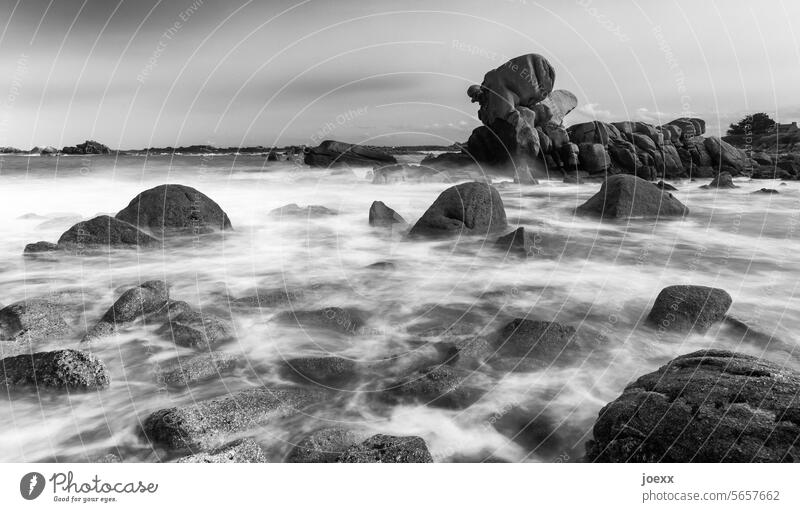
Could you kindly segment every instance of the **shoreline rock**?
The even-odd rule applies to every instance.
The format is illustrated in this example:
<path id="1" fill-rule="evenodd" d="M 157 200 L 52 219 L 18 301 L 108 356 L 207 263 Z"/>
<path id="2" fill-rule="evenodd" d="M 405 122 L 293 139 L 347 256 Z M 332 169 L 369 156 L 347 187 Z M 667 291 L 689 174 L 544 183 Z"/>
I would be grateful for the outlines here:
<path id="1" fill-rule="evenodd" d="M 24 387 L 32 387 L 36 389 L 51 389 L 73 391 L 85 391 L 106 388 L 110 383 L 110 376 L 103 362 L 93 355 L 87 352 L 70 349 L 63 349 L 54 351 L 20 355 L 5 358 L 0 361 L 0 380 L 8 390 Z"/>

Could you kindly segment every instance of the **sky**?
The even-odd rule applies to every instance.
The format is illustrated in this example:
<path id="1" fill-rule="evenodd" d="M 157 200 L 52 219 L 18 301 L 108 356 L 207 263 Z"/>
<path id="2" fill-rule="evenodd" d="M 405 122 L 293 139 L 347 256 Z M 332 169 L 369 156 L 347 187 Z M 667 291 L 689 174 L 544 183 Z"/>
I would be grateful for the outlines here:
<path id="1" fill-rule="evenodd" d="M 767 112 L 782 123 L 799 119 L 800 109 L 800 33 L 800 2 L 789 0 L 738 1 L 682 0 L 539 0 L 402 0 L 0 0 L 0 146 L 27 147 L 50 145 L 60 147 L 94 139 L 119 149 L 196 144 L 231 146 L 316 144 L 325 138 L 374 145 L 449 144 L 465 140 L 477 125 L 477 105 L 470 102 L 465 89 L 513 56 L 537 52 L 549 59 L 556 71 L 556 88 L 575 92 L 580 106 L 564 120 L 566 125 L 597 119 L 605 121 L 638 120 L 661 124 L 685 115 L 705 118 L 709 134 L 723 133 L 728 124 L 749 112 Z"/>

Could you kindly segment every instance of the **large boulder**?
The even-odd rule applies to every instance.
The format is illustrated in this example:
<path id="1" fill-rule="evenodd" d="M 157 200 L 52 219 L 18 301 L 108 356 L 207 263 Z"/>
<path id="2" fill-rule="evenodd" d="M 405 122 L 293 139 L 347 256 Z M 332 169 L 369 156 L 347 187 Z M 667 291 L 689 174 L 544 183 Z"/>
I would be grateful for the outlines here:
<path id="1" fill-rule="evenodd" d="M 416 436 L 408 436 L 402 437 L 379 434 L 369 438 L 361 443 L 350 447 L 338 458 L 338 462 L 345 463 L 432 463 L 433 459 L 424 440 Z"/>
<path id="2" fill-rule="evenodd" d="M 232 229 L 229 218 L 219 205 L 207 196 L 194 188 L 177 184 L 164 184 L 145 191 L 136 196 L 127 206 L 117 214 L 116 218 L 149 231 L 158 236 L 175 233 L 194 234 L 205 234 L 215 231 Z"/>
<path id="3" fill-rule="evenodd" d="M 39 389 L 57 389 L 71 391 L 78 391 L 98 389 L 107 387 L 110 382 L 109 374 L 104 364 L 92 354 L 77 350 L 65 349 L 48 352 L 43 352 L 13 356 L 0 360 L 0 380 L 7 390 L 23 387 L 33 387 Z"/>
<path id="4" fill-rule="evenodd" d="M 57 246 L 61 249 L 78 252 L 88 249 L 95 249 L 103 247 L 114 248 L 137 247 L 152 247 L 158 244 L 158 240 L 129 223 L 106 215 L 102 215 L 87 221 L 79 222 L 62 234 L 58 241 Z"/>
<path id="5" fill-rule="evenodd" d="M 715 136 L 705 138 L 704 143 L 705 147 L 715 166 L 719 167 L 723 166 L 727 166 L 735 169 L 737 173 L 741 173 L 745 166 L 746 162 L 746 156 L 743 151 L 735 147 Z"/>
<path id="6" fill-rule="evenodd" d="M 533 111 L 525 107 L 520 106 L 508 114 L 506 118 L 496 118 L 489 124 L 476 128 L 472 133 L 467 142 L 467 151 L 477 161 L 481 163 L 496 166 L 504 165 L 509 162 L 522 166 L 539 155 L 541 143 L 535 124 L 536 115 Z"/>
<path id="7" fill-rule="evenodd" d="M 115 333 L 118 327 L 165 308 L 169 301 L 169 294 L 167 282 L 154 280 L 145 282 L 138 286 L 125 291 L 100 320 L 84 337 L 84 341 L 90 341 Z"/>
<path id="8" fill-rule="evenodd" d="M 497 190 L 487 183 L 470 182 L 451 187 L 442 192 L 439 196 L 416 223 L 410 231 L 410 235 L 431 236 L 474 235 L 485 234 L 503 229 L 507 226 L 506 215 L 502 200 Z"/>
<path id="9" fill-rule="evenodd" d="M 275 388 L 259 387 L 228 394 L 222 397 L 159 410 L 147 417 L 143 424 L 143 432 L 149 441 L 155 445 L 173 449 L 213 449 L 227 436 L 242 432 L 275 419 L 289 416 L 301 411 L 310 405 L 321 401 L 325 397 L 321 392 L 301 388 L 281 387 Z"/>
<path id="10" fill-rule="evenodd" d="M 64 317 L 65 307 L 56 300 L 45 297 L 36 297 L 13 303 L 0 310 L 0 339 L 14 342 L 18 345 L 28 344 L 61 337 L 69 333 L 70 329 Z"/>
<path id="11" fill-rule="evenodd" d="M 800 373 L 783 365 L 749 356 L 723 350 L 703 350 L 678 357 L 656 371 L 641 377 L 626 387 L 621 396 L 602 409 L 594 426 L 594 441 L 588 444 L 586 460 L 600 462 L 793 462 L 800 460 L 800 414 Z"/>
<path id="12" fill-rule="evenodd" d="M 648 322 L 660 330 L 682 332 L 687 332 L 692 330 L 702 333 L 707 331 L 714 323 L 722 321 L 732 303 L 732 298 L 725 290 L 703 286 L 689 285 L 675 285 L 664 288 L 659 294 L 647 318 Z"/>
<path id="13" fill-rule="evenodd" d="M 611 164 L 611 160 L 607 151 L 604 145 L 597 143 L 579 143 L 579 160 L 581 169 L 593 174 L 602 172 L 609 168 Z"/>
<path id="14" fill-rule="evenodd" d="M 604 219 L 613 219 L 635 217 L 648 217 L 683 216 L 688 214 L 689 209 L 667 192 L 662 190 L 652 183 L 635 176 L 621 174 L 608 177 L 601 187 L 600 191 L 576 209 L 576 214 L 600 217 Z"/>
<path id="15" fill-rule="evenodd" d="M 254 439 L 247 438 L 237 440 L 214 449 L 209 452 L 202 452 L 179 458 L 174 462 L 179 463 L 265 463 L 269 462 L 261 447 Z"/>
<path id="16" fill-rule="evenodd" d="M 405 225 L 406 221 L 397 212 L 380 201 L 374 201 L 371 206 L 369 212 L 369 225 L 377 227 L 392 227 L 394 224 Z"/>
<path id="17" fill-rule="evenodd" d="M 330 140 L 326 140 L 314 148 L 305 148 L 304 163 L 312 167 L 335 167 L 339 166 L 372 167 L 376 165 L 384 165 L 388 163 L 397 163 L 395 157 L 381 150 L 364 146 Z"/>

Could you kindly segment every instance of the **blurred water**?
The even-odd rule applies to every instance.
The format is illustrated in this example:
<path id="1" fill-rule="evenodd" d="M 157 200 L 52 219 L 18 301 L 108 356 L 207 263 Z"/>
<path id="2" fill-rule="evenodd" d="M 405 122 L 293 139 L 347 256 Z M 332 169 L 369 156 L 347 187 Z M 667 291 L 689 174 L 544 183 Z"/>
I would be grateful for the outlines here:
<path id="1" fill-rule="evenodd" d="M 434 183 L 371 185 L 363 168 L 341 174 L 247 156 L 9 158 L 2 158 L 0 197 L 0 304 L 54 292 L 72 291 L 74 335 L 40 347 L 79 346 L 79 340 L 123 290 L 149 279 L 168 279 L 173 297 L 208 312 L 233 315 L 238 339 L 221 349 L 239 355 L 249 363 L 232 375 L 181 391 L 160 388 L 153 373 L 160 364 L 191 353 L 154 334 L 155 326 L 137 325 L 91 347 L 112 371 L 112 387 L 97 393 L 58 395 L 17 394 L 0 399 L 0 461 L 83 461 L 118 452 L 128 460 L 158 460 L 164 454 L 152 452 L 137 434 L 138 426 L 151 411 L 262 384 L 286 384 L 276 369 L 285 357 L 334 354 L 365 362 L 396 356 L 398 375 L 404 361 L 422 359 L 432 352 L 430 343 L 413 334 L 418 326 L 475 325 L 490 337 L 513 317 L 556 320 L 606 335 L 610 342 L 599 349 L 601 356 L 576 362 L 573 366 L 509 373 L 482 366 L 474 371 L 488 394 L 466 411 L 450 411 L 421 406 L 380 406 L 372 399 L 393 372 L 365 378 L 358 390 L 341 391 L 336 399 L 295 418 L 278 421 L 254 433 L 265 446 L 271 460 L 279 461 L 303 433 L 331 424 L 371 432 L 423 436 L 437 461 L 499 459 L 519 461 L 575 461 L 601 406 L 618 396 L 627 383 L 682 353 L 709 346 L 732 348 L 796 365 L 785 349 L 754 344 L 723 330 L 702 335 L 660 336 L 641 322 L 659 291 L 667 285 L 689 283 L 725 288 L 733 297 L 732 315 L 793 346 L 800 323 L 798 308 L 800 187 L 794 182 L 738 181 L 736 190 L 701 190 L 701 181 L 679 183 L 674 195 L 692 210 L 686 220 L 602 222 L 573 216 L 571 211 L 599 189 L 599 184 L 569 185 L 554 181 L 523 187 L 495 179 L 511 223 L 527 226 L 541 234 L 544 254 L 525 260 L 496 250 L 492 240 L 408 241 L 401 233 L 372 229 L 366 221 L 371 201 L 382 200 L 413 223 L 448 184 Z M 167 250 L 114 252 L 111 256 L 65 257 L 53 262 L 22 258 L 24 244 L 40 240 L 54 241 L 78 219 L 120 211 L 138 192 L 165 182 L 191 185 L 213 198 L 227 212 L 235 229 L 222 237 Z M 369 313 L 368 333 L 353 338 L 279 325 L 271 319 L 276 310 L 230 311 L 229 298 L 251 294 L 255 288 L 305 290 L 295 306 L 305 308 L 337 306 L 358 308 Z M 520 409 L 545 430 L 543 443 L 532 446 L 492 427 Z M 321 218 L 273 218 L 268 212 L 289 203 L 324 205 L 340 214 Z M 394 262 L 394 272 L 377 272 L 364 267 L 381 260 Z M 780 189 L 777 195 L 751 194 L 762 187 Z"/>

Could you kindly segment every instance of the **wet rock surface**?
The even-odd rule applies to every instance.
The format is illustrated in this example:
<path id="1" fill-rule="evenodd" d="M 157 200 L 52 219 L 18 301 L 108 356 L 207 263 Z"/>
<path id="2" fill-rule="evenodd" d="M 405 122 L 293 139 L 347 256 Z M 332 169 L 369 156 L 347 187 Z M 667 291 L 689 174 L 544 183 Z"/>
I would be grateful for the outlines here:
<path id="1" fill-rule="evenodd" d="M 432 463 L 433 459 L 424 440 L 416 436 L 400 437 L 380 434 L 371 437 L 359 444 L 348 448 L 339 458 L 337 462 L 346 463 Z"/>
<path id="2" fill-rule="evenodd" d="M 347 429 L 333 427 L 319 430 L 304 438 L 292 448 L 285 461 L 291 463 L 334 463 L 352 446 L 359 442 L 363 436 Z"/>
<path id="3" fill-rule="evenodd" d="M 659 294 L 647 318 L 648 323 L 664 331 L 687 332 L 692 330 L 702 333 L 706 332 L 714 323 L 722 321 L 732 303 L 732 299 L 728 293 L 721 289 L 702 286 L 688 285 L 677 285 L 664 288 Z"/>
<path id="4" fill-rule="evenodd" d="M 507 227 L 506 214 L 500 194 L 493 186 L 484 183 L 472 182 L 451 187 L 444 191 L 440 195 L 411 229 L 410 234 L 422 236 L 451 236 L 456 235 L 487 234 Z"/>
<path id="5" fill-rule="evenodd" d="M 46 352 L 41 352 L 10 357 L 0 360 L 0 379 L 8 390 L 30 387 L 41 390 L 50 389 L 72 391 L 84 391 L 105 388 L 110 384 L 110 377 L 105 365 L 98 358 L 91 354 L 83 351 L 68 349 Z"/>
<path id="6" fill-rule="evenodd" d="M 635 176 L 627 175 L 615 175 L 606 179 L 598 193 L 576 209 L 576 214 L 599 217 L 603 219 L 616 219 L 634 217 L 682 217 L 689 213 L 688 208 L 670 194 L 651 183 Z"/>
<path id="7" fill-rule="evenodd" d="M 174 461 L 177 463 L 265 463 L 269 462 L 260 445 L 253 439 L 246 438 L 232 442 L 210 451 L 211 452 L 198 453 L 188 456 L 182 457 Z"/>
<path id="8" fill-rule="evenodd" d="M 240 363 L 239 358 L 233 355 L 219 352 L 213 352 L 190 357 L 180 358 L 175 362 L 164 366 L 158 377 L 159 381 L 169 386 L 181 387 L 203 382 L 208 380 L 217 378 L 235 369 Z"/>
<path id="9" fill-rule="evenodd" d="M 387 389 L 381 393 L 381 399 L 390 403 L 420 403 L 435 407 L 450 409 L 463 409 L 468 407 L 479 400 L 485 392 L 470 382 L 471 372 L 443 365 L 438 365 L 420 370 L 396 382 L 387 385 Z"/>

